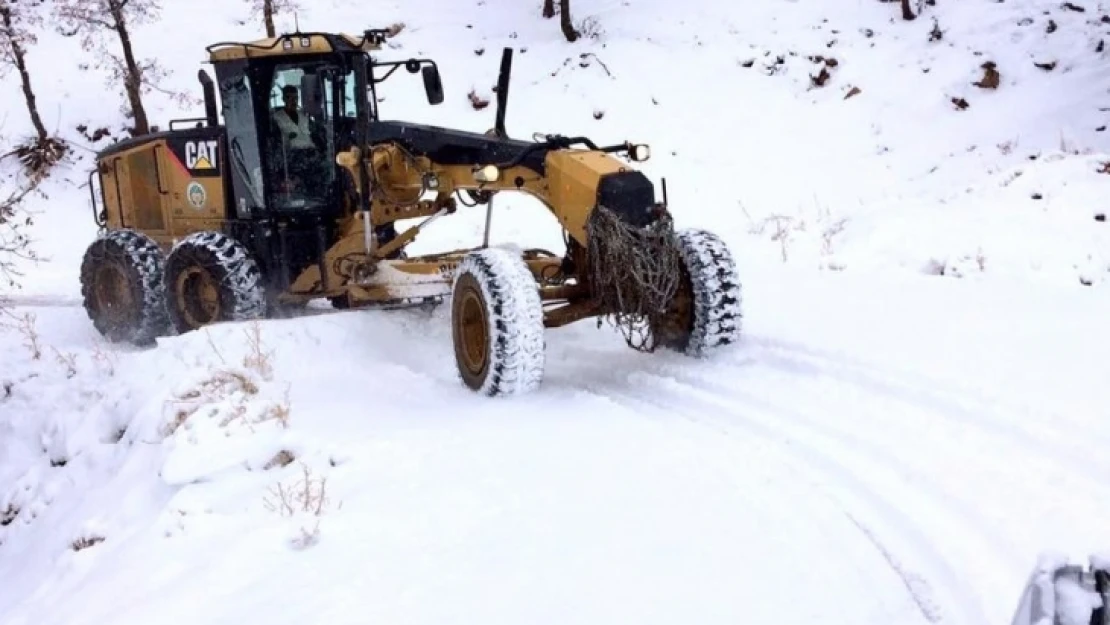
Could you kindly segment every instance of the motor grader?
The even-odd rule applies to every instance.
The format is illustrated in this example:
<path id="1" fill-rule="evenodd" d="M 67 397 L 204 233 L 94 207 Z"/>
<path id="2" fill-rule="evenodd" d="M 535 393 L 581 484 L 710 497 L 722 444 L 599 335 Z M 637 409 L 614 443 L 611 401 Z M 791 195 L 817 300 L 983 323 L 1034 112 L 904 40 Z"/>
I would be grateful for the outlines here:
<path id="1" fill-rule="evenodd" d="M 371 28 L 360 35 L 300 32 L 248 42 L 220 42 L 205 48 L 216 79 L 200 69 L 205 117 L 170 121 L 169 128 L 121 141 L 100 151 L 88 182 L 99 235 L 87 248 L 79 273 L 84 305 L 96 329 L 110 340 L 146 345 L 165 334 L 187 332 L 215 323 L 264 318 L 324 298 L 340 309 L 449 299 L 455 359 L 462 383 L 485 395 L 507 395 L 535 390 L 544 375 L 545 330 L 589 318 L 610 319 L 634 348 L 650 352 L 661 346 L 698 357 L 737 340 L 741 329 L 740 284 L 730 251 L 718 237 L 703 230 L 675 230 L 667 204 L 665 180 L 659 199 L 652 182 L 629 164 L 649 158 L 649 146 L 627 142 L 601 147 L 588 138 L 539 135 L 527 140 L 510 138 L 504 128 L 513 50 L 504 49 L 496 90 L 495 127 L 480 133 L 381 118 L 377 88 L 400 68 L 421 76 L 428 103 L 439 104 L 445 98 L 438 65 L 428 58 L 382 61 L 375 57 L 389 33 Z M 489 245 L 490 213 L 497 194 L 518 191 L 537 199 L 555 215 L 563 231 L 563 253 Z M 485 238 L 471 248 L 410 256 L 406 249 L 433 220 L 485 205 Z M 417 222 L 399 231 L 403 219 Z"/>

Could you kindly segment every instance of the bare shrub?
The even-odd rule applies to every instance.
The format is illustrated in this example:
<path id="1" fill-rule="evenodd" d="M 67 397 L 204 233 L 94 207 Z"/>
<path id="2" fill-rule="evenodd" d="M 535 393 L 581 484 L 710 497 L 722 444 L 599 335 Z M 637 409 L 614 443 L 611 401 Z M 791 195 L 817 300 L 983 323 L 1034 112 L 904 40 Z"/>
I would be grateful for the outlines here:
<path id="1" fill-rule="evenodd" d="M 53 346 L 51 348 L 55 355 L 57 362 L 65 369 L 67 380 L 75 377 L 77 373 L 77 355 L 72 352 L 64 352 Z"/>
<path id="2" fill-rule="evenodd" d="M 26 230 L 33 225 L 33 218 L 23 205 L 24 200 L 37 189 L 42 180 L 42 176 L 35 176 L 24 180 L 3 199 L 0 199 L 0 314 L 7 309 L 5 290 L 19 288 L 18 278 L 22 277 L 22 272 L 16 267 L 19 261 L 34 261 L 38 258 L 31 246 L 31 240 Z"/>
<path id="3" fill-rule="evenodd" d="M 273 373 L 271 359 L 273 355 L 273 350 L 265 350 L 261 336 L 261 324 L 256 320 L 251 323 L 246 331 L 248 346 L 248 352 L 243 361 L 243 366 L 258 373 L 265 380 L 271 380 Z"/>
<path id="4" fill-rule="evenodd" d="M 4 321 L 0 317 L 0 327 L 20 334 L 23 338 L 22 344 L 28 351 L 32 360 L 41 360 L 43 349 L 40 336 L 36 326 L 37 317 L 34 313 L 26 312 L 18 316 L 8 312 L 4 314 L 9 321 Z M 1 308 L 0 312 L 4 312 Z"/>
<path id="5" fill-rule="evenodd" d="M 595 40 L 599 40 L 604 36 L 605 32 L 596 16 L 587 16 L 576 24 L 575 29 L 580 36 Z"/>
<path id="6" fill-rule="evenodd" d="M 288 484 L 279 482 L 271 487 L 263 498 L 263 504 L 266 509 L 288 519 L 307 517 L 299 527 L 298 534 L 290 541 L 293 548 L 304 549 L 317 543 L 319 536 L 321 519 L 329 509 L 331 502 L 327 492 L 327 477 L 314 477 L 308 466 L 301 462 L 302 473 L 300 478 Z"/>
<path id="7" fill-rule="evenodd" d="M 105 372 L 109 377 L 113 377 L 115 373 L 115 367 L 119 358 L 115 354 L 108 350 L 104 350 L 104 344 L 100 341 L 95 341 L 93 347 L 91 358 L 97 364 L 98 368 Z"/>

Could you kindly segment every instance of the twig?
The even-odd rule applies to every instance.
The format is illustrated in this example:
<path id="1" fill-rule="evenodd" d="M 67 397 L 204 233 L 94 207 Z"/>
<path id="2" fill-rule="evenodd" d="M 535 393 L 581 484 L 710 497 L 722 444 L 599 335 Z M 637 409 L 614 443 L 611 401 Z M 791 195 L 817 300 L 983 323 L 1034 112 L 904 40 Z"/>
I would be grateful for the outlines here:
<path id="1" fill-rule="evenodd" d="M 594 53 L 590 52 L 581 54 L 580 58 L 593 57 L 601 66 L 608 76 L 612 77 L 612 74 L 605 63 Z"/>

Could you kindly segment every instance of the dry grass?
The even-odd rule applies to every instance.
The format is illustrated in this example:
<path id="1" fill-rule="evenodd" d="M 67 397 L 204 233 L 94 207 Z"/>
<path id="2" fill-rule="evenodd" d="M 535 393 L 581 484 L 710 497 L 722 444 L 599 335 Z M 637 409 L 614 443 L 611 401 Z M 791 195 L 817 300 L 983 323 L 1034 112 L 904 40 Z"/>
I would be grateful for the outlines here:
<path id="1" fill-rule="evenodd" d="M 270 488 L 263 498 L 263 504 L 267 509 L 283 518 L 308 517 L 309 522 L 301 525 L 296 536 L 291 540 L 292 546 L 300 550 L 316 544 L 319 537 L 321 519 L 330 507 L 331 501 L 327 492 L 327 478 L 313 476 L 308 466 L 301 462 L 301 476 L 287 484 L 279 482 Z"/>
<path id="2" fill-rule="evenodd" d="M 246 331 L 248 346 L 248 352 L 243 361 L 243 366 L 258 373 L 265 380 L 272 380 L 273 370 L 271 361 L 274 351 L 265 349 L 262 341 L 261 332 L 261 324 L 257 321 L 253 321 Z"/>
<path id="3" fill-rule="evenodd" d="M 779 244 L 780 256 L 783 263 L 788 262 L 790 257 L 790 246 L 795 233 L 804 233 L 810 230 L 809 221 L 804 217 L 780 214 L 773 214 L 758 221 L 754 220 L 742 204 L 740 208 L 749 223 L 748 233 L 761 237 L 769 235 L 770 240 Z M 820 239 L 820 254 L 827 257 L 835 254 L 835 243 L 838 236 L 843 233 L 848 222 L 848 218 L 834 218 L 829 208 L 818 206 L 813 222 L 820 230 L 816 232 Z"/>
<path id="4" fill-rule="evenodd" d="M 51 345 L 51 350 L 54 352 L 56 360 L 65 370 L 67 379 L 72 379 L 77 373 L 77 355 L 72 352 L 64 352 Z"/>
<path id="5" fill-rule="evenodd" d="M 27 349 L 31 356 L 32 360 L 41 360 L 43 351 L 41 340 L 36 324 L 37 318 L 34 313 L 27 312 L 18 316 L 9 313 L 5 316 L 15 321 L 0 322 L 0 328 L 7 329 L 19 333 L 23 338 L 22 346 Z"/>
<path id="6" fill-rule="evenodd" d="M 266 348 L 262 337 L 261 324 L 256 321 L 248 325 L 245 331 L 247 349 L 240 368 L 228 365 L 228 360 L 213 341 L 210 333 L 205 331 L 207 343 L 221 365 L 186 391 L 174 395 L 170 402 L 175 408 L 173 418 L 163 426 L 162 433 L 165 437 L 171 436 L 191 418 L 203 410 L 209 411 L 210 416 L 219 416 L 219 427 L 227 427 L 237 422 L 254 432 L 254 426 L 268 422 L 275 422 L 283 428 L 288 428 L 291 412 L 289 398 L 290 386 L 286 386 L 283 401 L 264 404 L 255 404 L 261 392 L 261 384 L 272 380 L 273 374 L 272 358 L 274 351 Z"/>
<path id="7" fill-rule="evenodd" d="M 114 377 L 115 373 L 115 369 L 118 359 L 116 355 L 110 351 L 104 349 L 104 344 L 100 341 L 95 341 L 91 357 L 100 369 L 110 377 Z"/>

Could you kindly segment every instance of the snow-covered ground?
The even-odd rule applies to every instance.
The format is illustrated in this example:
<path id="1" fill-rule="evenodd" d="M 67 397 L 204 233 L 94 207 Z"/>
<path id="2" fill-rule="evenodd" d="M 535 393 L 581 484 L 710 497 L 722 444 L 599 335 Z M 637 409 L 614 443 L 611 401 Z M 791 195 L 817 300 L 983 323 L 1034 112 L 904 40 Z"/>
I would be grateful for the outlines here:
<path id="1" fill-rule="evenodd" d="M 446 314 L 354 312 L 269 322 L 258 327 L 262 349 L 252 348 L 252 327 L 231 326 L 163 341 L 157 349 L 97 360 L 97 339 L 75 307 L 35 308 L 44 353 L 37 363 L 11 339 L 4 347 L 21 373 L 4 404 L 1 506 L 20 511 L 0 534 L 0 611 L 8 625 L 175 622 L 236 623 L 265 615 L 267 622 L 666 623 L 1006 623 L 1028 571 L 1045 547 L 1082 555 L 1106 544 L 1110 429 L 1103 417 L 1106 293 L 1047 287 L 1042 289 L 804 274 L 780 269 L 750 275 L 747 343 L 714 363 L 630 352 L 617 335 L 585 325 L 552 332 L 544 391 L 516 402 L 485 401 L 455 383 Z M 288 490 L 293 512 L 271 509 L 279 483 Z M 273 350 L 266 367 L 250 366 L 248 356 Z M 303 529 L 319 531 L 309 548 L 299 548 Z M 288 466 L 265 468 L 285 451 L 295 458 Z M 73 542 L 96 537 L 105 541 L 75 552 Z M 310 479 L 307 505 L 300 500 L 306 469 Z M 320 487 L 328 499 L 315 516 Z"/>
<path id="2" fill-rule="evenodd" d="M 472 89 L 491 99 L 501 47 L 517 49 L 508 115 L 509 134 L 587 134 L 599 142 L 647 141 L 654 151 L 644 170 L 667 186 L 680 226 L 709 227 L 733 245 L 745 283 L 745 341 L 713 362 L 631 352 L 616 334 L 586 323 L 550 332 L 547 376 L 540 393 L 506 403 L 481 399 L 455 382 L 446 312 L 344 312 L 217 327 L 136 350 L 100 342 L 79 306 L 76 270 L 95 232 L 84 185 L 89 154 L 59 170 L 34 202 L 36 249 L 48 262 L 28 266 L 10 330 L 0 332 L 0 623 L 16 625 L 203 622 L 600 623 L 939 623 L 981 625 L 1009 622 L 1030 568 L 1046 548 L 1080 555 L 1110 548 L 1106 355 L 1110 350 L 1110 225 L 1105 222 L 1108 154 L 1110 3 L 1030 0 L 940 0 L 913 23 L 901 21 L 897 3 L 804 0 L 756 3 L 575 0 L 576 21 L 590 17 L 592 36 L 568 45 L 534 2 L 435 0 L 358 3 L 318 0 L 298 16 L 305 31 L 406 25 L 382 56 L 437 58 L 448 102 L 427 108 L 417 80 L 402 73 L 386 83 L 384 115 L 483 131 L 493 124 L 493 106 L 475 112 L 465 95 Z M 242 1 L 165 2 L 161 20 L 135 29 L 139 54 L 161 50 L 173 86 L 196 93 L 195 74 L 207 43 L 258 36 Z M 47 124 L 93 149 L 73 128 L 120 125 L 99 72 L 81 70 L 76 41 L 44 34 L 29 58 Z M 557 224 L 537 202 L 499 199 L 493 239 L 560 249 Z M 425 250 L 477 241 L 484 215 L 475 211 L 436 223 L 416 244 Z M 27 128 L 17 85 L 3 84 L 3 129 L 9 143 Z M 158 123 L 196 114 L 152 93 L 151 116 Z M 1002 76 L 996 90 L 974 86 L 990 60 Z M 830 78 L 813 87 L 822 65 Z"/>

